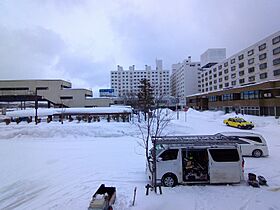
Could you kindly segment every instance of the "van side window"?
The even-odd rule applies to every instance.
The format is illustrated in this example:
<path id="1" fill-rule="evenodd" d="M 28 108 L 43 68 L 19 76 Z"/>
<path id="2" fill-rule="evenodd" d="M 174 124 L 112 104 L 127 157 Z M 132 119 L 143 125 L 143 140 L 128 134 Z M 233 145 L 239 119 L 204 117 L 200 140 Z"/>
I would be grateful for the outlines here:
<path id="1" fill-rule="evenodd" d="M 240 137 L 242 138 L 251 140 L 255 142 L 262 143 L 262 141 L 259 137 L 251 136 L 247 136 L 245 137 Z"/>
<path id="2" fill-rule="evenodd" d="M 178 149 L 171 149 L 164 151 L 160 156 L 162 159 L 162 161 L 173 160 L 177 159 L 178 153 Z"/>
<path id="3" fill-rule="evenodd" d="M 214 161 L 219 162 L 235 162 L 239 161 L 239 155 L 237 150 L 235 149 L 210 149 L 209 151 Z"/>

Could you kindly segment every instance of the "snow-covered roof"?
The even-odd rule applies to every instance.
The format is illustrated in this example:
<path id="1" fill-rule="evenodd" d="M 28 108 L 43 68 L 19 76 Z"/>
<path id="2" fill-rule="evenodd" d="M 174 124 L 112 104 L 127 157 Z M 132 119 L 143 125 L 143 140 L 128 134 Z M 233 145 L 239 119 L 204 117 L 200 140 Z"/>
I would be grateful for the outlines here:
<path id="1" fill-rule="evenodd" d="M 131 113 L 132 109 L 128 107 L 96 107 L 92 108 L 61 108 L 45 109 L 39 108 L 37 111 L 37 115 L 41 117 L 44 116 L 53 115 L 70 114 L 74 115 L 75 114 L 104 114 Z M 20 110 L 8 112 L 5 114 L 10 117 L 24 117 L 35 116 L 35 109 L 28 109 L 26 110 Z"/>

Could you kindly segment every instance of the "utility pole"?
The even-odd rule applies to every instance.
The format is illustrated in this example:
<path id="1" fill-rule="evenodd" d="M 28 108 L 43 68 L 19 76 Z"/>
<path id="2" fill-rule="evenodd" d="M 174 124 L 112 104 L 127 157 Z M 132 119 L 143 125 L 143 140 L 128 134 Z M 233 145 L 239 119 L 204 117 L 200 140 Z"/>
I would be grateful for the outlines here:
<path id="1" fill-rule="evenodd" d="M 38 112 L 37 114 L 38 110 L 38 103 L 37 90 L 37 86 L 35 89 L 35 123 L 37 126 L 38 120 Z"/>
<path id="2" fill-rule="evenodd" d="M 156 169 L 156 161 L 157 163 L 156 158 L 156 141 L 157 137 L 155 137 L 153 141 L 153 148 L 152 152 L 153 160 L 153 165 L 152 170 L 153 174 L 152 179 L 153 177 L 153 183 L 152 183 L 156 194 L 157 192 L 157 184 Z"/>

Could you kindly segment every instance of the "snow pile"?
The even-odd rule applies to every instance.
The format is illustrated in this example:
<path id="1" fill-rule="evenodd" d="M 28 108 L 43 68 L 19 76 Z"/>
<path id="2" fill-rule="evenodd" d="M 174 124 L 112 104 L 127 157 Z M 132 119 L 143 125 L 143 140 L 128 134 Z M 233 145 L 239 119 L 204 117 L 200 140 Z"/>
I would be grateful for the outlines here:
<path id="1" fill-rule="evenodd" d="M 6 131 L 4 132 L 0 132 L 0 139 L 36 139 L 57 138 L 61 139 L 70 137 L 72 139 L 83 140 L 84 137 L 92 137 L 94 141 L 94 137 L 101 137 L 108 138 L 112 137 L 133 136 L 137 134 L 137 130 L 135 133 L 136 126 L 130 123 L 114 122 L 109 122 L 109 123 L 104 120 L 100 122 L 88 123 L 85 122 L 77 123 L 77 121 L 60 123 L 61 122 L 52 122 L 48 124 L 45 121 L 37 125 L 32 123 L 28 124 L 25 122 L 18 124 L 13 123 L 9 125 L 4 125 L 0 126 Z M 104 132 L 104 128 L 108 128 L 109 129 Z"/>
<path id="2" fill-rule="evenodd" d="M 280 132 L 278 120 L 272 117 L 262 117 L 243 115 L 246 120 L 253 121 L 256 125 L 252 132 L 261 133 L 267 140 L 270 156 L 266 158 L 245 158 L 245 178 L 250 171 L 267 178 L 269 186 L 256 189 L 248 186 L 244 183 L 234 185 L 178 186 L 174 188 L 163 188 L 163 195 L 157 195 L 150 191 L 150 196 L 145 196 L 145 186 L 148 182 L 145 172 L 145 160 L 144 151 L 140 144 L 139 133 L 137 126 L 131 123 L 109 122 L 104 121 L 91 123 L 64 122 L 64 125 L 57 122 L 48 123 L 44 122 L 37 125 L 24 123 L 6 125 L 0 122 L 0 166 L 1 170 L 0 177 L 0 209 L 37 209 L 48 210 L 87 209 L 93 193 L 103 182 L 107 186 L 117 186 L 117 198 L 113 209 L 120 210 L 146 210 L 195 209 L 235 210 L 240 209 L 252 210 L 257 209 L 280 209 L 280 169 L 279 165 L 280 153 L 280 145 L 279 138 Z M 187 112 L 179 112 L 177 120 L 177 112 L 173 113 L 174 118 L 166 129 L 164 133 L 185 135 L 190 134 L 212 134 L 224 131 L 241 131 L 223 124 L 223 120 L 236 114 L 224 114 L 220 112 L 199 112 L 191 109 Z M 134 187 L 137 187 L 136 206 L 131 208 Z"/>

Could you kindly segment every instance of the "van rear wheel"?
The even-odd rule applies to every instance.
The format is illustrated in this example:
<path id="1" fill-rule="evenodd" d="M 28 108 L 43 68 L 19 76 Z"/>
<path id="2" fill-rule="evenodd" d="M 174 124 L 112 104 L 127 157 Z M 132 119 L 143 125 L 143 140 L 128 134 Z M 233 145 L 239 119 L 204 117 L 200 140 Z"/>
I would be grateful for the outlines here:
<path id="1" fill-rule="evenodd" d="M 178 182 L 177 179 L 177 178 L 174 174 L 170 173 L 171 174 L 167 174 L 163 176 L 162 181 L 162 185 L 166 187 L 172 187 L 176 186 Z"/>
<path id="2" fill-rule="evenodd" d="M 254 157 L 258 158 L 262 156 L 262 151 L 258 149 L 254 150 L 252 153 L 253 157 Z"/>

